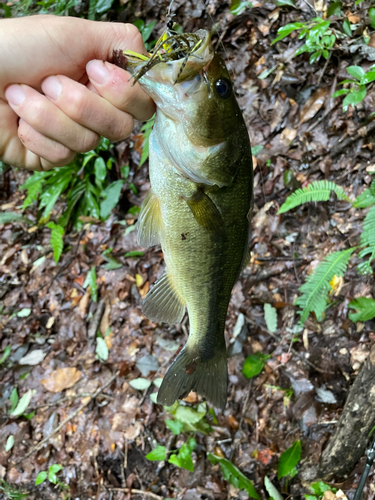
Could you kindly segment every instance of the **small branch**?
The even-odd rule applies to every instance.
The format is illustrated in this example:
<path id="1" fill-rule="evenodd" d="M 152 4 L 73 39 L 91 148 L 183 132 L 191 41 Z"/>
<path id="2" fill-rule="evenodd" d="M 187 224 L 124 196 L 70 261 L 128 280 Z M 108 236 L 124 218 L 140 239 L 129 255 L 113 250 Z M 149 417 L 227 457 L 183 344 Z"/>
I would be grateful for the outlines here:
<path id="1" fill-rule="evenodd" d="M 124 488 L 109 488 L 108 490 L 111 492 L 120 492 L 129 493 L 132 495 L 142 495 L 143 497 L 147 497 L 156 500 L 164 500 L 163 497 L 157 495 L 151 492 L 136 489 Z"/>
<path id="2" fill-rule="evenodd" d="M 322 79 L 326 70 L 326 69 L 331 57 L 331 52 L 329 52 L 329 54 L 328 58 L 327 58 L 322 71 L 320 75 L 318 80 L 317 85 L 319 88 Z"/>
<path id="3" fill-rule="evenodd" d="M 360 138 L 364 138 L 375 130 L 375 120 L 372 121 L 366 125 L 361 127 L 360 128 L 354 136 L 349 137 L 340 143 L 336 143 L 333 147 L 330 153 L 330 156 L 333 157 L 339 154 L 345 150 L 347 148 L 354 142 Z M 359 130 L 362 130 L 365 129 L 365 136 L 361 133 L 359 133 Z"/>
<path id="4" fill-rule="evenodd" d="M 88 330 L 88 339 L 94 339 L 98 330 L 99 326 L 100 323 L 105 310 L 105 299 L 101 299 L 98 304 L 97 308 Z"/>
<path id="5" fill-rule="evenodd" d="M 30 456 L 35 452 L 41 449 L 45 443 L 47 443 L 51 437 L 58 433 L 65 425 L 79 414 L 84 408 L 88 406 L 91 401 L 101 394 L 102 391 L 112 384 L 112 383 L 119 375 L 121 371 L 117 371 L 110 379 L 93 394 L 87 401 L 80 405 L 80 407 L 69 415 L 63 422 L 54 429 L 54 431 L 41 441 L 34 446 L 26 455 L 16 462 L 14 462 L 14 466 L 22 462 L 22 461 Z"/>

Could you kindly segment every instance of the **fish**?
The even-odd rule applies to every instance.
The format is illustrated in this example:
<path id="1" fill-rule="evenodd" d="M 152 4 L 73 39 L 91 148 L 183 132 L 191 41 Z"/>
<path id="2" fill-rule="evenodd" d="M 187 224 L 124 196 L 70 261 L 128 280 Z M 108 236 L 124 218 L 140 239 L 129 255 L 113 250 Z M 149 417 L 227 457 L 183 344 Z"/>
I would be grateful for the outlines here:
<path id="1" fill-rule="evenodd" d="M 155 101 L 157 109 L 154 126 L 149 139 L 149 172 L 151 188 L 143 202 L 138 221 L 138 244 L 145 248 L 161 243 L 166 267 L 163 274 L 155 283 L 144 299 L 142 313 L 152 321 L 176 324 L 181 322 L 187 309 L 190 327 L 189 339 L 164 376 L 157 398 L 159 404 L 170 406 L 193 390 L 218 408 L 224 409 L 227 402 L 228 378 L 226 345 L 224 334 L 227 312 L 233 287 L 249 260 L 250 224 L 253 200 L 253 165 L 248 130 L 236 99 L 230 76 L 223 59 L 215 52 L 209 31 L 201 29 L 194 33 L 180 34 L 170 29 L 162 35 L 153 52 L 146 56 L 125 50 L 126 67 L 149 96 Z"/>

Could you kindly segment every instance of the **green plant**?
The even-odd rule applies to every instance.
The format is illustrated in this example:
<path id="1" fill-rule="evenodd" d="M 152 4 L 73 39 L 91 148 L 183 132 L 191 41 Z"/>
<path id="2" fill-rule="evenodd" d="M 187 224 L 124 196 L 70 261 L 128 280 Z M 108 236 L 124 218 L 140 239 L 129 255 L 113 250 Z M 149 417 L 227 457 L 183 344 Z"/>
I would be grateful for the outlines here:
<path id="1" fill-rule="evenodd" d="M 371 298 L 360 297 L 353 300 L 349 303 L 349 307 L 354 309 L 358 312 L 354 313 L 349 313 L 349 319 L 354 322 L 360 321 L 364 322 L 373 319 L 375 316 L 375 300 Z"/>
<path id="2" fill-rule="evenodd" d="M 294 477 L 297 473 L 296 466 L 300 460 L 301 454 L 301 442 L 302 441 L 298 440 L 293 443 L 291 447 L 281 454 L 278 466 L 278 473 L 277 477 L 280 479 L 287 476 Z"/>
<path id="3" fill-rule="evenodd" d="M 57 475 L 63 468 L 61 465 L 57 464 L 53 464 L 48 468 L 48 472 L 46 471 L 41 471 L 37 476 L 35 481 L 35 485 L 37 485 L 41 484 L 47 480 L 53 484 L 59 486 L 63 489 L 69 489 L 69 486 L 63 483 L 58 479 Z M 69 498 L 69 494 L 63 499 Z"/>
<path id="4" fill-rule="evenodd" d="M 138 19 L 134 22 L 134 24 L 138 29 L 140 32 L 142 36 L 143 41 L 145 45 L 146 50 L 148 51 L 155 45 L 156 41 L 156 39 L 150 42 L 149 43 L 149 39 L 155 26 L 157 21 L 153 21 L 149 23 L 146 25 L 144 20 Z"/>
<path id="5" fill-rule="evenodd" d="M 232 14 L 236 15 L 240 15 L 241 14 L 248 8 L 252 8 L 253 6 L 252 2 L 248 1 L 238 0 L 231 0 L 230 10 Z"/>
<path id="6" fill-rule="evenodd" d="M 28 492 L 21 491 L 19 490 L 2 479 L 0 479 L 0 492 L 3 493 L 5 498 L 9 500 L 22 500 L 27 498 L 29 494 Z"/>
<path id="7" fill-rule="evenodd" d="M 98 289 L 96 281 L 97 279 L 96 272 L 96 268 L 94 267 L 93 266 L 87 274 L 85 280 L 82 287 L 86 289 L 89 285 L 90 289 L 91 295 L 94 302 L 97 302 L 97 291 Z"/>
<path id="8" fill-rule="evenodd" d="M 294 31 L 300 31 L 298 39 L 305 39 L 305 44 L 303 45 L 296 51 L 295 56 L 297 56 L 305 52 L 311 53 L 310 60 L 311 64 L 318 60 L 322 56 L 326 59 L 328 59 L 330 50 L 332 50 L 336 40 L 336 36 L 330 28 L 331 20 L 324 20 L 320 17 L 316 17 L 310 21 L 305 23 L 300 22 L 287 24 L 279 29 L 277 38 L 272 43 L 272 45 L 290 35 Z"/>
<path id="9" fill-rule="evenodd" d="M 295 192 L 289 196 L 278 212 L 283 213 L 304 203 L 315 201 L 327 201 L 332 191 L 339 199 L 348 201 L 356 208 L 370 208 L 363 223 L 358 256 L 362 260 L 358 266 L 358 271 L 364 275 L 372 272 L 371 264 L 375 258 L 375 178 L 369 187 L 352 202 L 341 187 L 330 181 L 315 181 L 308 186 Z M 335 277 L 339 277 L 344 275 L 351 256 L 357 249 L 357 247 L 331 253 L 321 262 L 300 288 L 301 296 L 296 300 L 295 305 L 299 305 L 301 309 L 300 314 L 302 323 L 306 320 L 310 312 L 315 312 L 317 318 L 321 319 L 326 308 L 329 294 L 332 290 L 331 282 Z"/>
<path id="10" fill-rule="evenodd" d="M 230 461 L 224 458 L 219 457 L 211 453 L 207 453 L 207 457 L 214 466 L 219 462 L 222 472 L 223 478 L 237 488 L 241 490 L 245 490 L 248 494 L 250 498 L 258 499 L 260 498 L 253 485 L 251 481 Z"/>
<path id="11" fill-rule="evenodd" d="M 270 355 L 265 355 L 259 352 L 257 352 L 248 356 L 244 361 L 244 365 L 242 371 L 245 376 L 249 379 L 254 377 L 258 375 L 263 369 L 267 361 L 270 357 Z"/>
<path id="12" fill-rule="evenodd" d="M 309 486 L 311 491 L 315 494 L 313 495 L 306 494 L 304 495 L 306 500 L 318 500 L 322 499 L 326 491 L 330 491 L 336 494 L 337 490 L 337 489 L 331 487 L 327 484 L 321 481 L 319 481 L 314 483 Z"/>
<path id="13" fill-rule="evenodd" d="M 375 80 L 375 64 L 366 72 L 361 66 L 349 66 L 346 71 L 355 79 L 346 79 L 339 83 L 339 85 L 350 84 L 350 88 L 344 88 L 335 92 L 331 97 L 337 97 L 345 94 L 346 96 L 343 102 L 343 112 L 347 111 L 349 105 L 356 105 L 363 101 L 367 92 L 366 86 Z"/>
<path id="14" fill-rule="evenodd" d="M 178 467 L 186 469 L 192 472 L 194 471 L 194 466 L 191 454 L 196 446 L 196 442 L 194 438 L 190 437 L 178 450 L 168 452 L 172 454 L 171 455 L 168 462 L 177 466 Z M 151 461 L 162 461 L 166 460 L 166 447 L 159 445 L 156 448 L 146 455 L 146 458 Z M 174 452 L 177 451 L 177 454 Z"/>

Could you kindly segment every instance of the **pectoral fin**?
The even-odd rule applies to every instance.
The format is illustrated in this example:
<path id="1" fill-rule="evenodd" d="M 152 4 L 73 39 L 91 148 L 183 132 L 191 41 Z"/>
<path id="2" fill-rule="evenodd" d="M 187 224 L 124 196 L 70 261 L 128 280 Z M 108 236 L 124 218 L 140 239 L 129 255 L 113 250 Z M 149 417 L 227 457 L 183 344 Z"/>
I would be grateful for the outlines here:
<path id="1" fill-rule="evenodd" d="M 185 303 L 176 290 L 170 277 L 166 270 L 163 275 L 155 284 L 146 297 L 143 304 L 142 310 L 145 316 L 155 321 L 164 322 L 171 324 L 176 324 L 181 322 L 185 312 Z"/>
<path id="2" fill-rule="evenodd" d="M 163 225 L 160 208 L 159 201 L 155 194 L 150 190 L 143 202 L 138 221 L 138 244 L 142 247 L 146 248 L 160 243 L 160 235 Z"/>
<path id="3" fill-rule="evenodd" d="M 197 190 L 195 194 L 188 198 L 185 199 L 199 225 L 209 230 L 210 231 L 215 232 L 223 229 L 224 223 L 220 213 L 218 209 L 210 197 L 201 190 Z"/>

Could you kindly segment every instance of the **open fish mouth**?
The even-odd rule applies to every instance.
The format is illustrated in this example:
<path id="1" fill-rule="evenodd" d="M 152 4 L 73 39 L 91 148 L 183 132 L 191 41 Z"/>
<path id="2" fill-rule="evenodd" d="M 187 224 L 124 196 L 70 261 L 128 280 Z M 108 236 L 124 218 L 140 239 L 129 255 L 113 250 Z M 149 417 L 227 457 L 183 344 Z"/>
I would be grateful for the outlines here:
<path id="1" fill-rule="evenodd" d="M 192 79 L 206 66 L 210 63 L 214 56 L 214 50 L 211 41 L 210 33 L 206 30 L 201 29 L 194 33 L 179 33 L 173 30 L 167 29 L 159 39 L 153 49 L 146 55 L 137 53 L 130 50 L 118 51 L 114 58 L 133 75 L 133 85 L 147 73 L 152 74 L 158 81 L 162 80 L 174 85 Z"/>

